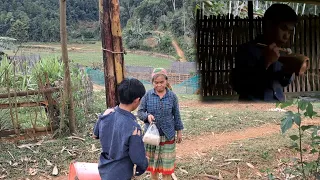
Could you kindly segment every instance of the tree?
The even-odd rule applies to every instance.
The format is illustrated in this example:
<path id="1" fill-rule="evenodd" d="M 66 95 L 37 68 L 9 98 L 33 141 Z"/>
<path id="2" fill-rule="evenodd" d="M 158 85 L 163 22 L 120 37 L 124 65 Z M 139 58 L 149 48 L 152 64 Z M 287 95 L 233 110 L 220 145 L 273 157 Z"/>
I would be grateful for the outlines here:
<path id="1" fill-rule="evenodd" d="M 24 22 L 20 21 L 21 20 L 16 20 L 13 24 L 9 30 L 8 35 L 15 38 L 19 41 L 22 42 L 26 42 L 28 40 L 29 36 L 28 32 L 29 26 L 29 25 Z"/>

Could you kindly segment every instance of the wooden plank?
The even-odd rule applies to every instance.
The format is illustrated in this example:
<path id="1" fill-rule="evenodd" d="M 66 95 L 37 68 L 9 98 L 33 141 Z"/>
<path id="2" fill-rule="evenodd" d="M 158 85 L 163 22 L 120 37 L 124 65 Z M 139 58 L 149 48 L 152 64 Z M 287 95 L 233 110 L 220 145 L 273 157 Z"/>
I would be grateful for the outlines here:
<path id="1" fill-rule="evenodd" d="M 300 47 L 302 50 L 301 54 L 302 52 L 302 54 L 306 54 L 306 31 L 305 31 L 307 27 L 306 26 L 306 22 L 304 17 L 303 16 L 302 23 L 302 27 L 303 29 L 301 30 L 302 34 L 302 38 L 300 42 L 301 42 Z M 302 86 L 302 91 L 305 92 L 306 90 L 306 76 L 303 76 L 302 81 L 301 88 Z"/>
<path id="2" fill-rule="evenodd" d="M 202 74 L 201 57 L 201 28 L 202 30 L 201 25 L 201 18 L 202 10 L 198 9 L 197 12 L 196 19 L 197 17 L 196 23 L 197 37 L 196 41 L 197 47 L 197 60 L 198 68 L 198 72 L 200 75 L 200 80 L 201 88 L 200 86 L 201 91 L 200 95 L 204 96 L 203 95 L 202 78 Z"/>
<path id="3" fill-rule="evenodd" d="M 209 89 L 210 86 L 209 81 L 208 81 L 210 77 L 209 74 L 211 74 L 207 71 L 209 70 L 208 67 L 210 60 L 209 48 L 207 47 L 205 47 L 204 50 L 205 58 L 203 60 L 204 79 L 205 85 L 204 92 L 206 95 L 207 96 L 211 96 L 211 92 L 210 94 Z M 205 35 L 203 36 L 205 41 L 204 40 L 204 44 L 209 44 L 209 35 L 210 31 L 205 31 Z M 211 23 L 210 21 L 210 17 L 205 16 L 205 26 L 208 30 L 209 28 Z"/>
<path id="4" fill-rule="evenodd" d="M 253 22 L 253 2 L 254 1 L 250 0 L 248 2 L 248 9 L 249 25 L 249 38 L 248 38 L 250 41 L 253 40 L 254 37 L 253 32 L 253 27 L 254 29 Z"/>
<path id="5" fill-rule="evenodd" d="M 297 31 L 296 35 L 295 44 L 296 48 L 295 48 L 297 53 L 303 54 L 302 49 L 302 30 L 301 32 L 302 24 L 302 19 L 300 18 L 299 22 L 296 29 Z M 296 81 L 297 91 L 295 92 L 301 92 L 302 88 L 301 87 L 302 83 L 301 85 L 301 79 L 302 77 L 300 76 L 296 76 Z"/>
<path id="6" fill-rule="evenodd" d="M 240 43 L 241 39 L 240 40 L 241 36 L 241 32 L 240 23 L 239 25 L 240 21 L 237 20 L 239 20 L 239 16 L 236 16 L 235 19 L 235 27 L 236 27 L 233 32 L 234 40 L 235 38 L 234 43 L 236 44 L 233 44 L 237 46 L 236 47 L 234 50 L 234 55 L 235 57 L 237 50 L 238 52 L 238 47 Z M 238 92 L 234 91 L 234 95 L 237 95 L 237 93 Z M 233 64 L 234 66 L 235 68 L 235 59 Z M 240 33 L 240 37 L 239 35 Z"/>
<path id="7" fill-rule="evenodd" d="M 206 63 L 208 56 L 208 47 L 204 47 L 202 52 L 203 52 L 204 57 L 203 57 L 202 61 L 203 77 L 203 82 L 204 92 L 205 96 L 208 96 L 208 90 L 207 77 L 208 79 L 207 74 Z M 205 30 L 201 33 L 203 33 L 203 37 L 202 35 L 203 40 L 203 44 L 208 44 L 208 31 Z M 209 24 L 208 18 L 207 16 L 204 16 L 204 28 L 208 28 L 208 22 Z"/>
<path id="8" fill-rule="evenodd" d="M 230 20 L 229 16 L 226 16 L 226 28 L 224 32 L 225 32 L 227 36 L 226 35 L 226 39 L 225 48 L 227 49 L 226 52 L 227 55 L 225 59 L 225 69 L 228 71 L 225 74 L 225 78 L 226 78 L 225 82 L 224 82 L 226 86 L 225 85 L 226 90 L 226 94 L 231 95 L 232 93 L 230 87 L 229 89 L 230 83 L 230 73 L 232 68 L 231 67 L 232 55 L 232 51 L 230 46 L 227 46 L 231 44 L 231 27 Z"/>
<path id="9" fill-rule="evenodd" d="M 315 31 L 315 25 L 314 17 L 310 15 L 309 18 L 309 33 L 310 51 L 310 56 L 309 56 L 312 62 L 312 67 L 310 73 L 310 79 L 311 91 L 316 91 L 315 78 L 314 74 L 315 70 L 316 55 L 315 52 L 315 37 L 313 32 Z"/>
<path id="10" fill-rule="evenodd" d="M 237 24 L 236 17 L 231 14 L 231 16 L 230 16 L 232 20 L 231 21 L 232 26 L 230 27 L 232 31 L 232 40 L 231 44 L 232 50 L 231 68 L 233 69 L 235 67 L 235 63 L 234 60 L 237 48 L 236 45 L 237 39 L 236 32 Z M 232 88 L 232 92 L 231 95 L 235 95 L 237 94 Z"/>
<path id="11" fill-rule="evenodd" d="M 316 66 L 315 70 L 316 84 L 316 90 L 319 91 L 320 89 L 320 77 L 319 79 L 320 75 L 319 73 L 320 65 L 319 61 L 320 57 L 319 59 L 320 53 L 320 31 L 318 30 L 320 27 L 320 13 L 315 19 L 316 25 L 315 29 L 315 33 L 316 47 L 315 46 L 316 52 L 316 60 L 315 58 Z"/>
<path id="12" fill-rule="evenodd" d="M 311 42 L 313 41 L 310 41 L 310 34 L 311 36 L 310 30 L 312 30 L 312 27 L 310 27 L 310 22 L 308 16 L 305 16 L 305 24 L 304 28 L 305 34 L 305 46 L 304 44 L 305 50 L 305 55 L 310 58 L 311 63 L 312 63 L 312 59 L 310 51 L 311 51 Z M 306 76 L 306 91 L 311 91 L 310 78 L 310 74 L 311 74 L 309 70 Z"/>
<path id="13" fill-rule="evenodd" d="M 214 85 L 214 80 L 213 80 L 215 76 L 214 77 L 214 72 L 210 71 L 213 70 L 214 70 L 214 59 L 213 55 L 214 49 L 213 47 L 209 47 L 209 60 L 207 65 L 208 67 L 209 72 L 207 72 L 209 75 L 209 79 L 206 80 L 209 82 L 209 94 L 212 96 L 214 93 L 214 89 L 215 83 Z M 216 27 L 215 26 L 215 18 L 214 16 L 210 16 L 210 28 Z M 210 44 L 208 44 L 214 46 L 214 39 L 213 34 L 214 36 L 214 31 L 210 31 Z"/>
<path id="14" fill-rule="evenodd" d="M 223 63 L 223 59 L 222 59 L 224 55 L 222 52 L 223 52 L 223 42 L 224 38 L 222 30 L 223 26 L 223 18 L 220 14 L 218 17 L 218 28 L 219 26 L 218 35 L 218 43 L 221 45 L 218 52 L 218 57 L 219 63 L 218 68 L 219 66 L 218 72 L 219 76 L 218 74 L 218 81 L 217 85 L 219 85 L 218 88 L 218 95 L 222 95 L 223 93 L 220 85 L 223 80 L 223 73 L 221 71 L 223 67 L 222 68 Z"/>
<path id="15" fill-rule="evenodd" d="M 25 102 L 17 103 L 17 106 L 18 108 L 23 107 L 34 107 L 41 106 L 45 106 L 49 103 L 45 101 L 41 101 L 40 103 L 39 101 L 39 105 L 37 102 Z M 0 104 L 0 109 L 8 109 L 10 108 L 10 104 L 8 103 L 4 103 L 6 104 Z"/>
<path id="16" fill-rule="evenodd" d="M 3 98 L 14 97 L 16 93 L 16 97 L 17 96 L 21 96 L 34 95 L 38 95 L 39 93 L 43 94 L 41 93 L 50 93 L 57 92 L 61 89 L 57 87 L 53 87 L 53 88 L 42 89 L 40 90 L 36 90 L 22 91 L 15 93 L 13 92 L 9 94 L 10 93 L 6 93 L 0 94 L 0 99 Z"/>
<path id="17" fill-rule="evenodd" d="M 219 77 L 218 69 L 219 71 L 219 64 L 218 53 L 220 49 L 220 45 L 218 40 L 219 28 L 219 24 L 220 26 L 217 15 L 215 18 L 214 39 L 214 44 L 217 45 L 217 48 L 214 49 L 213 54 L 214 67 L 213 72 L 215 74 L 214 77 L 214 94 L 213 94 L 214 96 L 218 95 L 218 90 L 217 86 Z"/>
<path id="18" fill-rule="evenodd" d="M 201 51 L 201 69 L 202 87 L 203 95 L 206 96 L 207 96 L 206 77 L 205 74 L 205 59 L 207 56 L 206 51 L 205 53 L 205 48 L 202 48 Z M 204 29 L 201 33 L 201 44 L 205 44 L 205 32 Z M 207 16 L 205 16 L 203 17 L 203 21 L 204 25 L 202 26 L 206 27 L 207 23 Z"/>

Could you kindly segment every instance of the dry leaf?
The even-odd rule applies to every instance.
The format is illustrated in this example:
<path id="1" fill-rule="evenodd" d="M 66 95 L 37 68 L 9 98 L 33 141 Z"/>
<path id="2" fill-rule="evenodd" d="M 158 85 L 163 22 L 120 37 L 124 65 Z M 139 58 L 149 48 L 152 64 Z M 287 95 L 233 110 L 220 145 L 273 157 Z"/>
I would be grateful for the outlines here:
<path id="1" fill-rule="evenodd" d="M 91 144 L 92 147 L 91 148 L 92 151 L 96 150 L 95 144 Z"/>
<path id="2" fill-rule="evenodd" d="M 189 173 L 185 170 L 181 168 L 178 169 L 184 173 L 188 174 Z"/>
<path id="3" fill-rule="evenodd" d="M 172 173 L 171 176 L 173 180 L 178 180 L 178 179 L 174 173 Z"/>
<path id="4" fill-rule="evenodd" d="M 260 172 L 256 172 L 256 175 L 260 177 L 262 177 L 262 174 Z"/>
<path id="5" fill-rule="evenodd" d="M 223 179 L 223 178 L 220 171 L 219 172 L 219 179 Z"/>
<path id="6" fill-rule="evenodd" d="M 221 167 L 231 164 L 231 162 L 227 162 L 229 163 L 220 164 L 222 165 L 218 165 L 216 166 Z"/>
<path id="7" fill-rule="evenodd" d="M 50 161 L 45 158 L 44 157 L 45 162 L 46 160 L 47 166 L 52 166 L 53 165 Z"/>
<path id="8" fill-rule="evenodd" d="M 237 170 L 237 178 L 240 179 L 240 171 L 238 167 Z"/>
<path id="9" fill-rule="evenodd" d="M 243 161 L 240 159 L 226 159 L 225 162 L 234 161 Z"/>
<path id="10" fill-rule="evenodd" d="M 17 167 L 18 165 L 18 163 L 16 162 L 12 164 L 13 167 Z"/>
<path id="11" fill-rule="evenodd" d="M 32 168 L 29 168 L 28 174 L 32 176 L 33 176 L 37 174 L 37 170 Z"/>
<path id="12" fill-rule="evenodd" d="M 52 172 L 52 175 L 56 176 L 57 174 L 58 176 L 58 169 L 56 165 L 55 165 Z"/>
<path id="13" fill-rule="evenodd" d="M 7 174 L 4 174 L 0 176 L 0 179 L 3 179 L 7 177 Z"/>
<path id="14" fill-rule="evenodd" d="M 246 163 L 247 165 L 248 166 L 253 169 L 256 168 L 250 163 Z"/>

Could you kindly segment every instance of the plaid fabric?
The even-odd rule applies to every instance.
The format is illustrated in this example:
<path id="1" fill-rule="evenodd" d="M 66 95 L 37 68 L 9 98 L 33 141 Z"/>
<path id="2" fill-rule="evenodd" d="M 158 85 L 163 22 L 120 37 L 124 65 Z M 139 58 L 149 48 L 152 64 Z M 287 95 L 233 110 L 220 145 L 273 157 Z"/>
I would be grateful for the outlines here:
<path id="1" fill-rule="evenodd" d="M 157 125 L 157 127 L 161 129 L 168 139 L 174 138 L 176 131 L 184 129 L 181 119 L 177 95 L 173 92 L 168 90 L 162 99 L 157 95 L 154 89 L 150 89 L 146 94 L 141 100 L 140 105 L 138 109 L 138 117 L 145 122 L 145 129 L 147 129 L 149 125 L 147 118 L 148 115 L 151 114 L 155 117 L 155 121 Z"/>
<path id="2" fill-rule="evenodd" d="M 167 140 L 164 135 L 159 137 L 161 137 L 159 146 L 155 146 L 146 144 L 146 153 L 149 158 L 149 165 L 147 169 L 148 172 L 149 170 L 152 174 L 157 173 L 161 173 L 164 175 L 170 175 L 174 173 L 175 165 L 176 154 L 175 147 L 176 149 L 175 139 Z"/>

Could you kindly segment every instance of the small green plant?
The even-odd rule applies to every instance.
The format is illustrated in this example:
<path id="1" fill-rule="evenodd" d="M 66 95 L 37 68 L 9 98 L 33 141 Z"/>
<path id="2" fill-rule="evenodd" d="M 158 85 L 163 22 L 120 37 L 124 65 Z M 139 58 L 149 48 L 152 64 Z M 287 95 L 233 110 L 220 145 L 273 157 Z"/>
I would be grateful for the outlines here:
<path id="1" fill-rule="evenodd" d="M 299 152 L 300 158 L 298 162 L 298 166 L 296 166 L 296 170 L 299 176 L 303 175 L 302 176 L 304 179 L 309 176 L 316 175 L 320 172 L 319 168 L 320 158 L 320 134 L 318 133 L 320 129 L 319 126 L 309 125 L 302 125 L 302 116 L 312 118 L 318 114 L 313 110 L 312 103 L 304 100 L 296 99 L 298 100 L 293 100 L 283 103 L 277 103 L 277 107 L 283 108 L 295 105 L 297 106 L 297 112 L 288 111 L 284 117 L 281 122 L 281 130 L 284 134 L 287 130 L 291 129 L 295 123 L 298 127 L 298 135 L 291 135 L 290 138 L 293 142 L 292 148 Z M 317 153 L 318 157 L 316 161 L 306 162 L 303 158 L 303 153 L 308 153 L 313 154 Z M 304 148 L 302 143 L 303 137 L 309 134 L 311 137 L 311 145 L 310 143 L 311 150 Z M 306 133 L 307 131 L 311 133 Z"/>

